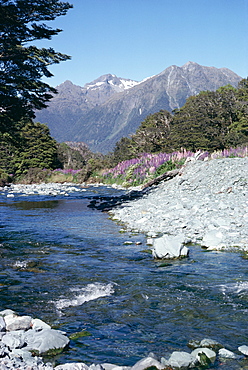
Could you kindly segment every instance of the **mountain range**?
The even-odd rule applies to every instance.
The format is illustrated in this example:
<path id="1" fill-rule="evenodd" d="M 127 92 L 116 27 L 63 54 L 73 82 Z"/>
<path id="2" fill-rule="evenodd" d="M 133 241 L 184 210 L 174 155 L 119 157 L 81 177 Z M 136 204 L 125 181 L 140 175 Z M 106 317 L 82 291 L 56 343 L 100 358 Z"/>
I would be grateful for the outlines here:
<path id="1" fill-rule="evenodd" d="M 89 145 L 91 150 L 106 153 L 112 150 L 116 142 L 122 137 L 126 137 L 134 133 L 146 116 L 162 109 L 172 111 L 183 106 L 189 96 L 195 95 L 204 90 L 214 91 L 220 87 L 229 84 L 236 87 L 242 78 L 227 68 L 206 67 L 193 62 L 189 62 L 180 67 L 173 65 L 156 75 L 148 78 L 140 82 L 118 77 L 111 74 L 104 75 L 82 87 L 75 85 L 70 81 L 66 81 L 57 87 L 58 93 L 53 98 L 46 109 L 36 112 L 36 120 L 42 123 L 47 123 L 52 136 L 59 142 L 67 141 L 84 142 Z"/>

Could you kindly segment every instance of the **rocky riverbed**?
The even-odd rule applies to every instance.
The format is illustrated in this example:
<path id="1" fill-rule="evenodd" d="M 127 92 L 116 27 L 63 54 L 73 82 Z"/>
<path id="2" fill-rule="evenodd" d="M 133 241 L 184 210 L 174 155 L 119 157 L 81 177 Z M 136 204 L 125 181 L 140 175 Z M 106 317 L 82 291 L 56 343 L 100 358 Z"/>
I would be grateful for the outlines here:
<path id="1" fill-rule="evenodd" d="M 185 165 L 180 174 L 168 181 L 161 183 L 146 193 L 143 197 L 123 204 L 119 207 L 110 211 L 113 218 L 124 223 L 130 229 L 145 233 L 149 236 L 164 234 L 174 237 L 180 235 L 185 243 L 197 243 L 209 249 L 229 249 L 235 247 L 248 251 L 248 157 L 244 158 L 226 158 L 207 161 L 192 160 Z"/>
<path id="2" fill-rule="evenodd" d="M 179 175 L 172 179 L 144 191 L 136 191 L 135 196 L 130 196 L 130 201 L 126 202 L 127 197 L 101 200 L 101 196 L 94 198 L 93 205 L 99 204 L 99 209 L 105 209 L 112 208 L 111 213 L 113 218 L 124 223 L 129 230 L 134 230 L 145 233 L 153 240 L 159 240 L 155 237 L 163 235 L 168 240 L 172 239 L 199 244 L 209 249 L 240 249 L 248 253 L 248 158 L 230 158 L 207 161 L 192 161 L 187 163 Z M 208 338 L 196 342 L 193 337 L 187 351 L 175 351 L 168 355 L 158 358 L 152 353 L 130 367 L 106 363 L 87 365 L 83 363 L 73 363 L 55 366 L 51 363 L 44 363 L 41 357 L 43 349 L 39 350 L 40 346 L 48 339 L 47 333 L 52 335 L 51 346 L 56 348 L 59 338 L 64 342 L 57 347 L 71 346 L 65 333 L 53 330 L 47 324 L 28 316 L 20 317 L 9 311 L 0 313 L 0 369 L 47 370 L 53 369 L 60 370 L 142 370 L 149 367 L 160 369 L 174 369 L 197 368 L 201 366 L 220 368 L 224 370 L 247 369 L 248 347 L 245 339 L 239 346 L 221 349 L 222 345 Z M 69 184 L 42 184 L 40 185 L 15 185 L 1 189 L 2 193 L 10 200 L 16 196 L 37 195 L 52 197 L 67 196 L 71 194 L 84 192 L 86 189 Z M 100 207 L 103 202 L 107 202 L 106 207 Z"/>
<path id="3" fill-rule="evenodd" d="M 52 363 L 44 363 L 40 355 L 63 350 L 69 343 L 69 339 L 64 332 L 52 329 L 49 325 L 39 319 L 34 319 L 29 316 L 20 316 L 11 310 L 7 309 L 0 312 L 0 370 L 12 369 L 27 370 L 93 370 L 142 370 L 152 368 L 159 370 L 184 369 L 208 367 L 221 361 L 222 365 L 226 362 L 230 364 L 238 363 L 242 366 L 246 366 L 246 359 L 248 355 L 248 345 L 239 346 L 236 353 L 224 348 L 217 341 L 210 339 L 205 339 L 198 341 L 193 340 L 188 343 L 189 351 L 174 351 L 167 360 L 163 356 L 160 360 L 152 353 L 142 359 L 132 366 L 120 366 L 109 363 L 87 365 L 83 362 L 77 363 L 67 363 L 53 367 Z"/>

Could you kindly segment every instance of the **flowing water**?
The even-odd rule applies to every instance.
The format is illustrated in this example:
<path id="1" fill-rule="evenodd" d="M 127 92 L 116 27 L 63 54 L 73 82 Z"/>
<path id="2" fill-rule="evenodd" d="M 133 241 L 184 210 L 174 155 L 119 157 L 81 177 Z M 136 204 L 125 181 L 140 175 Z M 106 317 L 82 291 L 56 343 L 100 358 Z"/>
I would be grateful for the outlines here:
<path id="1" fill-rule="evenodd" d="M 118 196 L 120 192 L 113 189 L 92 187 L 83 192 L 76 192 L 68 196 L 17 195 L 8 199 L 5 194 L 0 195 L 0 264 L 0 310 L 10 308 L 23 315 L 41 318 L 55 328 L 66 331 L 68 335 L 83 331 L 87 336 L 79 336 L 72 340 L 68 349 L 55 359 L 56 363 L 73 362 L 98 363 L 109 362 L 121 365 L 131 365 L 152 352 L 159 357 L 167 357 L 174 350 L 188 350 L 187 343 L 191 340 L 201 340 L 207 337 L 218 341 L 231 350 L 236 351 L 239 345 L 248 344 L 247 322 L 248 304 L 248 262 L 238 253 L 218 252 L 206 252 L 197 246 L 190 247 L 190 258 L 165 264 L 154 261 L 150 255 L 143 250 L 147 249 L 145 236 L 119 233 L 121 227 L 108 218 L 108 214 L 88 207 L 90 201 L 99 196 Z M 224 369 L 236 369 L 235 364 L 226 367 L 217 363 L 216 367 Z M 133 243 L 125 245 L 126 240 Z"/>

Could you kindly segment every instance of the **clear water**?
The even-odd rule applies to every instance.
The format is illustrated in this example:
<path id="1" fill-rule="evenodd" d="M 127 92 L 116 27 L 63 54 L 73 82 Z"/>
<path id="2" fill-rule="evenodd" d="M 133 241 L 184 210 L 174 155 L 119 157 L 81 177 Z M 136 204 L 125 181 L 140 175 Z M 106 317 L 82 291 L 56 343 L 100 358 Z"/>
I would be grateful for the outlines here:
<path id="1" fill-rule="evenodd" d="M 89 208 L 89 202 L 97 196 L 118 196 L 118 191 L 105 188 L 90 188 L 85 192 L 72 194 L 68 197 L 62 196 L 54 197 L 33 195 L 25 196 L 18 195 L 13 198 L 6 198 L 6 194 L 0 195 L 0 265 L 0 310 L 10 308 L 17 311 L 20 315 L 29 315 L 43 319 L 54 327 L 66 331 L 68 335 L 85 330 L 91 334 L 71 341 L 68 349 L 53 360 L 57 363 L 72 362 L 98 363 L 109 362 L 121 365 L 131 365 L 151 352 L 160 357 L 168 357 L 173 350 L 188 350 L 187 343 L 193 339 L 211 338 L 220 342 L 227 348 L 236 352 L 239 345 L 248 344 L 247 322 L 248 304 L 248 262 L 238 253 L 228 253 L 206 252 L 195 246 L 190 247 L 190 258 L 181 261 L 169 263 L 165 266 L 153 260 L 150 254 L 143 252 L 147 248 L 144 235 L 121 234 L 119 225 L 110 220 L 108 214 Z M 226 363 L 216 364 L 215 368 L 228 369 L 236 369 L 237 363 L 230 361 Z M 133 241 L 132 245 L 123 245 L 127 241 Z"/>

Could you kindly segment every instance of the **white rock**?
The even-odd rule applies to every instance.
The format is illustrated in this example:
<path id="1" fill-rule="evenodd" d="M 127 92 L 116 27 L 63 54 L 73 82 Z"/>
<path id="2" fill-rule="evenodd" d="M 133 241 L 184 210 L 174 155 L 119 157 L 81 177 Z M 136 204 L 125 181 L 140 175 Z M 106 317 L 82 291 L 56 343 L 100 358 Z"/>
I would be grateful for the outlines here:
<path id="1" fill-rule="evenodd" d="M 6 327 L 6 325 L 3 317 L 1 315 L 0 318 L 0 332 L 5 331 Z"/>
<path id="2" fill-rule="evenodd" d="M 17 331 L 13 331 L 5 334 L 2 338 L 2 341 L 10 350 L 23 347 L 25 343 L 24 335 L 24 331 L 23 330 L 19 330 Z"/>
<path id="3" fill-rule="evenodd" d="M 202 354 L 206 355 L 209 360 L 213 363 L 214 362 L 216 357 L 216 353 L 212 350 L 208 348 L 197 348 L 191 352 L 192 356 L 193 356 L 197 359 L 199 363 L 203 363 L 201 361 L 201 354 Z"/>
<path id="4" fill-rule="evenodd" d="M 102 366 L 104 370 L 130 370 L 131 368 L 132 367 L 124 366 L 119 366 L 114 364 L 108 363 L 104 363 L 100 365 Z"/>
<path id="5" fill-rule="evenodd" d="M 185 368 L 192 367 L 196 362 L 196 358 L 191 354 L 187 352 L 184 352 L 176 351 L 172 353 L 168 361 L 170 366 L 174 368 Z"/>
<path id="6" fill-rule="evenodd" d="M 209 231 L 204 234 L 201 245 L 204 246 L 208 248 L 215 248 L 219 249 L 223 246 L 225 246 L 223 242 L 223 233 L 217 228 L 214 229 Z"/>
<path id="7" fill-rule="evenodd" d="M 14 314 L 11 314 L 4 317 L 4 318 L 6 325 L 6 330 L 9 331 L 22 330 L 26 330 L 30 328 L 32 319 L 30 316 L 18 316 Z"/>
<path id="8" fill-rule="evenodd" d="M 131 369 L 132 370 L 143 370 L 149 367 L 153 367 L 154 366 L 158 369 L 160 370 L 164 368 L 163 367 L 162 364 L 153 358 L 152 357 L 149 357 L 142 359 L 135 364 Z"/>
<path id="9" fill-rule="evenodd" d="M 154 258 L 165 259 L 170 259 L 174 258 L 185 257 L 187 256 L 189 252 L 188 248 L 183 245 L 184 240 L 184 236 L 180 235 L 176 236 L 169 236 L 165 235 L 161 237 L 154 240 L 152 252 Z"/>
<path id="10" fill-rule="evenodd" d="M 26 350 L 35 350 L 39 352 L 39 354 L 45 353 L 46 352 L 50 350 L 63 348 L 69 343 L 69 339 L 60 331 L 52 329 L 44 329 L 40 331 L 30 330 L 28 330 L 25 334 L 25 340 L 27 344 Z"/>
<path id="11" fill-rule="evenodd" d="M 221 348 L 218 353 L 219 357 L 226 358 L 234 359 L 238 359 L 240 357 L 234 353 L 233 352 L 228 350 L 224 348 Z"/>
<path id="12" fill-rule="evenodd" d="M 14 311 L 10 309 L 5 309 L 7 310 L 0 311 L 0 316 L 4 317 L 11 314 L 15 314 L 15 312 Z"/>
<path id="13" fill-rule="evenodd" d="M 238 349 L 240 352 L 246 356 L 248 356 L 248 346 L 247 345 L 243 345 L 239 347 L 238 348 Z"/>
<path id="14" fill-rule="evenodd" d="M 35 318 L 36 319 L 32 319 L 31 324 L 33 330 L 38 331 L 42 330 L 43 329 L 51 329 L 51 326 L 46 323 L 43 321 L 39 319 Z"/>
<path id="15" fill-rule="evenodd" d="M 221 345 L 218 342 L 212 339 L 207 338 L 203 338 L 205 339 L 201 340 L 200 345 L 200 347 L 206 348 L 210 348 L 219 347 L 220 349 Z"/>
<path id="16" fill-rule="evenodd" d="M 54 368 L 56 370 L 88 370 L 88 366 L 86 364 L 82 363 L 68 363 L 60 365 L 59 365 Z"/>

